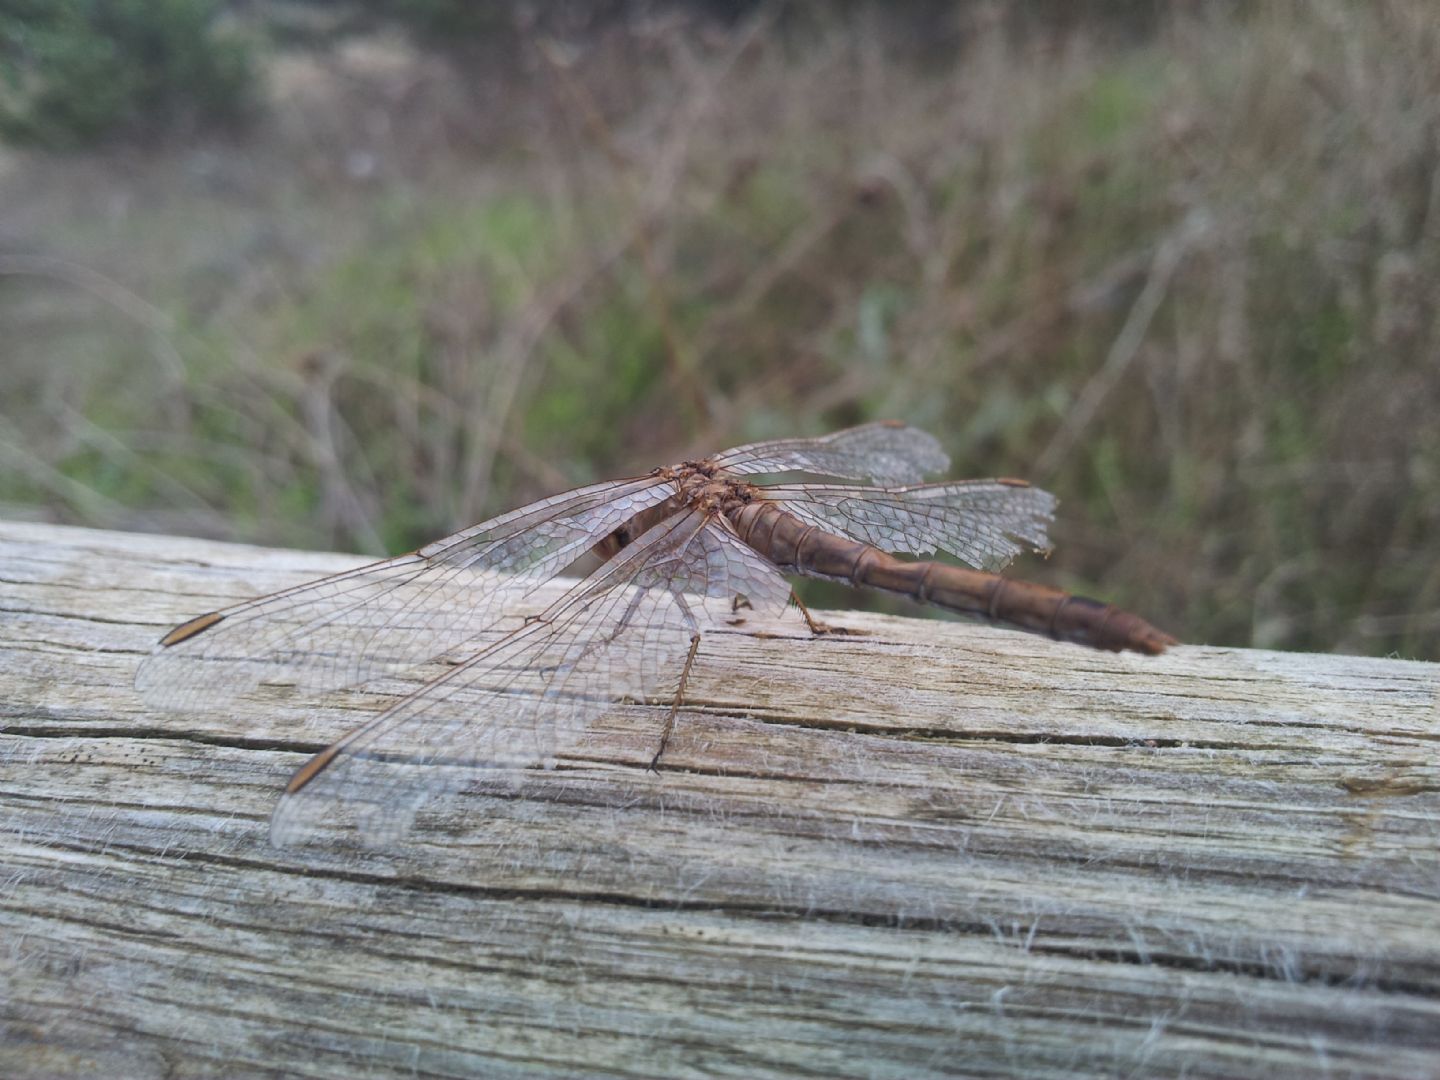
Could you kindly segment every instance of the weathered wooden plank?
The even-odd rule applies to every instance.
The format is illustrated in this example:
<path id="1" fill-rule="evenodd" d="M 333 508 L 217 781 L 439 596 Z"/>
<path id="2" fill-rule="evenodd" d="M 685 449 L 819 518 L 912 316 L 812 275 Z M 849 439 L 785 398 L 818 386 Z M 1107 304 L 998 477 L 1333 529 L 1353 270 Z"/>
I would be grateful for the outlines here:
<path id="1" fill-rule="evenodd" d="M 827 616 L 865 637 L 710 637 L 661 774 L 646 773 L 662 710 L 621 706 L 553 771 L 481 785 L 427 820 L 401 851 L 349 844 L 278 850 L 266 844 L 266 818 L 289 773 L 311 752 L 383 706 L 402 685 L 303 699 L 276 689 L 181 715 L 156 712 L 130 688 L 135 665 L 163 630 L 188 615 L 354 564 L 350 557 L 6 523 L 0 526 L 0 1075 L 693 1076 L 1440 1076 L 1440 666 L 1412 662 L 1185 647 L 1158 658 L 1108 655 L 988 628 L 842 613 Z"/>

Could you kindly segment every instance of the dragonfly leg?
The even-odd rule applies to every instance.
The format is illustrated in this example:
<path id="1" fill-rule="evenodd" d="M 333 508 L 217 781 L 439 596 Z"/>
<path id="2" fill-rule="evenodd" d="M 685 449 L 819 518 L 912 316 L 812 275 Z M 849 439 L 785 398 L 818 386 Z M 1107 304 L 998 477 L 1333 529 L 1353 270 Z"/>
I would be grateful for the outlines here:
<path id="1" fill-rule="evenodd" d="M 817 636 L 829 632 L 831 628 L 827 625 L 815 620 L 808 608 L 801 599 L 796 591 L 792 587 L 791 592 L 791 599 L 797 605 L 811 632 Z"/>
<path id="2" fill-rule="evenodd" d="M 836 635 L 857 635 L 864 632 L 838 626 L 833 626 L 820 622 L 814 618 L 812 614 L 792 587 L 791 598 L 798 607 L 810 631 L 817 636 L 829 634 Z"/>
<path id="3" fill-rule="evenodd" d="M 675 694 L 670 707 L 662 733 L 659 746 L 648 767 L 650 772 L 658 772 L 658 763 L 665 750 L 672 732 L 679 709 L 683 701 L 684 690 L 696 656 L 701 639 L 701 633 L 695 632 L 691 636 L 689 649 Z"/>

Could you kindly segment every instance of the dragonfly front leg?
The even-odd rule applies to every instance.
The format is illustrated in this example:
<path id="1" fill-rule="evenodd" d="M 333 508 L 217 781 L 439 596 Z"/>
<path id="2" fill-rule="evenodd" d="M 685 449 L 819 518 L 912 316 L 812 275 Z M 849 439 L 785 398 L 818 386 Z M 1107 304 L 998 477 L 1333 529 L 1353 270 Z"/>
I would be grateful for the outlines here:
<path id="1" fill-rule="evenodd" d="M 648 771 L 658 772 L 658 763 L 665 750 L 674 727 L 677 715 L 683 700 L 684 691 L 698 651 L 701 635 L 697 629 L 691 636 L 690 645 L 676 690 L 662 732 L 659 746 L 648 767 Z"/>

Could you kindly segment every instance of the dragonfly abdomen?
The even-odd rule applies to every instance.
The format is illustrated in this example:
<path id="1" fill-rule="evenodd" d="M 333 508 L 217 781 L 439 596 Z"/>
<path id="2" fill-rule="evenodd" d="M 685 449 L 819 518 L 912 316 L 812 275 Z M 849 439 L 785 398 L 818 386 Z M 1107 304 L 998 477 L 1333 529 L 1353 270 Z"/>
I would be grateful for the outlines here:
<path id="1" fill-rule="evenodd" d="M 1106 651 L 1131 650 L 1155 656 L 1177 641 L 1139 617 L 1107 603 L 1039 584 L 937 562 L 902 562 L 887 556 L 898 566 L 886 569 L 865 567 L 865 584 L 884 588 L 879 579 L 889 577 L 902 587 L 890 589 L 947 609 Z"/>
<path id="2" fill-rule="evenodd" d="M 792 572 L 844 581 L 859 587 L 877 588 L 967 615 L 1111 652 L 1129 650 L 1155 655 L 1177 640 L 1135 615 L 1105 603 L 1046 586 L 940 562 L 901 560 L 865 542 L 838 536 L 798 519 L 772 502 L 756 501 L 739 508 L 730 518 L 742 539 L 770 560 Z"/>

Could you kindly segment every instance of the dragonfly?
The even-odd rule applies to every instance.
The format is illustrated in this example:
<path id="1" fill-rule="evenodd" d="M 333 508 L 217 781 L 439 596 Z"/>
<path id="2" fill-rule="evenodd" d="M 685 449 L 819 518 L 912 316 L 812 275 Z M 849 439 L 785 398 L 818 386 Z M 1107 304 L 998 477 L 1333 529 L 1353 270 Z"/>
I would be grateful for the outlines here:
<path id="1" fill-rule="evenodd" d="M 783 618 L 798 603 L 787 574 L 827 579 L 903 595 L 954 612 L 1096 649 L 1156 655 L 1178 641 L 1140 617 L 1109 604 L 998 573 L 1024 549 L 1046 552 L 1056 499 L 1023 481 L 1005 478 L 924 483 L 950 465 L 937 439 L 902 422 L 880 421 L 819 436 L 752 443 L 633 477 L 585 486 L 520 507 L 410 552 L 195 617 L 167 632 L 136 672 L 135 686 L 149 702 L 172 709 L 195 708 L 275 682 L 318 691 L 354 686 L 440 660 L 444 670 L 303 764 L 290 780 L 271 817 L 270 840 L 278 846 L 310 839 L 344 807 L 371 842 L 403 839 L 424 803 L 467 783 L 477 770 L 547 767 L 619 701 L 669 704 L 651 768 L 659 766 L 704 636 L 754 618 Z M 587 562 L 595 567 L 543 607 L 534 597 L 542 585 Z M 807 474 L 830 482 L 760 483 L 751 478 Z M 966 565 L 920 558 L 939 551 L 949 553 Z M 826 631 L 799 606 L 813 633 Z"/>

